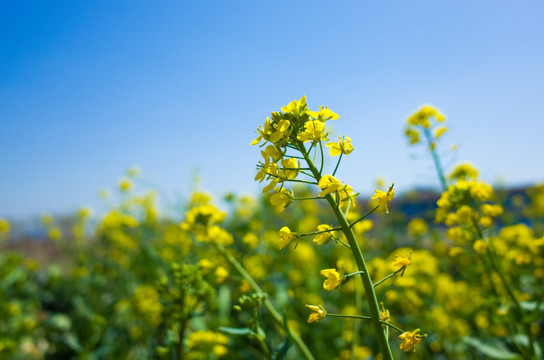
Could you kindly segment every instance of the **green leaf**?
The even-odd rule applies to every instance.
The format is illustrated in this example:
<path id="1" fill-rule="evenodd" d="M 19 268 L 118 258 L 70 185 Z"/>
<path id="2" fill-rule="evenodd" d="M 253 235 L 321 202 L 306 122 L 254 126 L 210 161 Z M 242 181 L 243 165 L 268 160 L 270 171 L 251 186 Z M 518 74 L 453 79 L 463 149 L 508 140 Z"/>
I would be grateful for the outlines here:
<path id="1" fill-rule="evenodd" d="M 243 336 L 252 335 L 257 335 L 250 329 L 246 327 L 242 328 L 218 327 L 220 331 L 231 335 L 239 335 Z"/>
<path id="2" fill-rule="evenodd" d="M 275 355 L 275 360 L 283 360 L 292 344 L 289 337 L 287 337 L 277 352 L 276 357 Z"/>
<path id="3" fill-rule="evenodd" d="M 472 337 L 465 337 L 463 340 L 465 343 L 475 348 L 486 355 L 494 359 L 503 359 L 514 360 L 523 359 L 520 355 L 512 352 L 507 349 L 502 343 L 498 341 L 490 342 L 484 342 L 479 339 Z"/>

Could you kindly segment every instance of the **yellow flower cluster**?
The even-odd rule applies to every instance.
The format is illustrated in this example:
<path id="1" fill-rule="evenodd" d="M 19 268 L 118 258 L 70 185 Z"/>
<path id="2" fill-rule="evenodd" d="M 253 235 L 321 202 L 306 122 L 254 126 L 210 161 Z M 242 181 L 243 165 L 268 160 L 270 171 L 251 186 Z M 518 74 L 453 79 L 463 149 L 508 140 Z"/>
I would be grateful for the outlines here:
<path id="1" fill-rule="evenodd" d="M 180 228 L 185 231 L 193 231 L 195 235 L 196 240 L 200 242 L 213 242 L 225 245 L 230 245 L 234 242 L 232 235 L 218 225 L 223 222 L 226 216 L 226 213 L 221 211 L 211 204 L 204 204 L 193 207 L 187 211 L 185 221 L 180 224 Z"/>
<path id="2" fill-rule="evenodd" d="M 191 352 L 201 352 L 207 354 L 211 351 L 216 357 L 221 357 L 225 356 L 228 352 L 228 347 L 229 339 L 224 335 L 216 332 L 210 331 L 199 330 L 194 332 L 189 335 L 187 340 L 187 344 Z"/>
<path id="3" fill-rule="evenodd" d="M 436 123 L 441 123 L 445 121 L 445 116 L 437 109 L 430 105 L 424 105 L 407 119 L 407 126 L 405 132 L 405 134 L 408 139 L 410 144 L 416 144 L 420 142 L 420 135 L 422 131 L 424 134 L 431 150 L 434 150 L 437 141 L 449 128 L 442 126 L 435 127 L 431 120 L 435 119 Z"/>
<path id="4" fill-rule="evenodd" d="M 293 196 L 291 191 L 285 189 L 285 182 L 295 179 L 299 173 L 300 166 L 297 159 L 286 155 L 289 147 L 303 146 L 304 143 L 311 142 L 312 146 L 319 142 L 328 140 L 326 124 L 327 120 L 334 120 L 340 117 L 326 107 L 320 106 L 318 111 L 311 111 L 306 104 L 306 97 L 304 96 L 299 100 L 295 100 L 281 108 L 282 112 L 273 112 L 270 117 L 266 119 L 263 126 L 259 126 L 257 130 L 258 137 L 252 141 L 251 145 L 267 146 L 261 153 L 263 160 L 259 162 L 255 180 L 260 182 L 270 181 L 263 189 L 263 193 L 273 190 L 277 192 L 270 197 L 270 201 L 276 208 L 277 212 L 282 212 L 292 201 Z M 330 155 L 349 154 L 353 149 L 350 137 L 342 137 L 339 142 L 326 144 L 330 147 Z M 350 199 L 354 198 L 353 190 L 347 186 L 344 186 L 344 198 Z"/>
<path id="5" fill-rule="evenodd" d="M 148 321 L 150 325 L 155 326 L 159 325 L 162 320 L 162 316 L 163 306 L 159 300 L 159 295 L 157 291 L 154 286 L 148 285 L 139 285 L 135 290 L 132 300 L 135 310 L 140 314 L 144 315 L 146 320 Z"/>

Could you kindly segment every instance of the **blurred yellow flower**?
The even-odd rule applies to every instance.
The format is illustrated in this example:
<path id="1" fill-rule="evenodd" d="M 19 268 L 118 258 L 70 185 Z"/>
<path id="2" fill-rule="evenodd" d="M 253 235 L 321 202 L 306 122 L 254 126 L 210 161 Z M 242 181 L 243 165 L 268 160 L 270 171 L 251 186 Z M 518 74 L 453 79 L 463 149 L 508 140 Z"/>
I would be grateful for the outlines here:
<path id="1" fill-rule="evenodd" d="M 130 190 L 132 187 L 132 182 L 129 180 L 125 178 L 124 178 L 120 181 L 119 185 L 119 189 L 123 192 L 126 192 Z"/>
<path id="2" fill-rule="evenodd" d="M 9 232 L 11 227 L 10 228 L 10 223 L 5 219 L 4 218 L 0 218 L 0 234 L 4 234 Z"/>
<path id="3" fill-rule="evenodd" d="M 393 262 L 393 266 L 400 268 L 406 267 L 411 263 L 410 256 L 406 257 L 407 258 L 403 257 L 397 255 L 394 261 Z"/>
<path id="4" fill-rule="evenodd" d="M 217 267 L 215 271 L 216 283 L 218 283 L 219 284 L 224 282 L 225 280 L 229 275 L 229 273 L 224 267 L 220 266 L 218 267 Z"/>

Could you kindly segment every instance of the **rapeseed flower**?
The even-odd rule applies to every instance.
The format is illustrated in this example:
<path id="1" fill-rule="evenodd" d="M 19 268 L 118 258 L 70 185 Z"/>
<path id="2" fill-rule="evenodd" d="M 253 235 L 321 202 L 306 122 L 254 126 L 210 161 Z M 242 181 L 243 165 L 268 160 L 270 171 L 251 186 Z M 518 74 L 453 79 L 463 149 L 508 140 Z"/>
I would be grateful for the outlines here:
<path id="1" fill-rule="evenodd" d="M 286 207 L 292 203 L 293 199 L 292 200 L 292 195 L 287 189 L 283 188 L 279 189 L 275 189 L 277 192 L 270 197 L 270 203 L 274 206 L 275 206 L 277 211 L 282 212 Z"/>
<path id="2" fill-rule="evenodd" d="M 302 96 L 300 100 L 294 100 L 287 105 L 281 108 L 282 111 L 286 113 L 291 113 L 296 116 L 303 114 L 307 110 L 306 103 L 306 96 Z"/>
<path id="3" fill-rule="evenodd" d="M 409 125 L 415 126 L 419 125 L 427 129 L 431 127 L 429 119 L 430 117 L 434 117 L 438 122 L 442 122 L 445 120 L 445 116 L 437 109 L 430 105 L 424 105 L 417 111 L 407 119 Z"/>
<path id="4" fill-rule="evenodd" d="M 318 187 L 322 190 L 319 195 L 320 196 L 326 196 L 326 195 L 337 191 L 342 185 L 342 183 L 332 175 L 325 175 L 319 180 L 318 185 Z"/>
<path id="5" fill-rule="evenodd" d="M 318 120 L 322 122 L 325 122 L 329 120 L 335 120 L 339 118 L 339 115 L 335 113 L 331 110 L 324 106 L 319 106 L 319 111 L 307 111 L 307 115 L 308 113 L 313 119 Z"/>
<path id="6" fill-rule="evenodd" d="M 251 145 L 255 145 L 259 143 L 262 140 L 268 141 L 270 136 L 272 133 L 272 126 L 270 120 L 270 118 L 266 118 L 265 123 L 263 129 L 260 125 L 256 132 L 260 135 L 249 144 Z"/>
<path id="7" fill-rule="evenodd" d="M 295 232 L 291 232 L 291 230 L 286 225 L 279 230 L 280 239 L 279 244 L 280 249 L 282 249 L 288 245 L 291 241 L 293 239 L 299 235 Z"/>
<path id="8" fill-rule="evenodd" d="M 330 142 L 325 145 L 330 148 L 329 153 L 332 156 L 337 156 L 341 154 L 349 155 L 353 150 L 353 147 L 351 143 L 351 138 L 346 136 L 344 137 L 339 137 L 339 141 L 337 142 Z"/>
<path id="9" fill-rule="evenodd" d="M 328 230 L 330 230 L 333 228 L 329 225 L 325 224 L 321 224 L 317 226 L 317 231 L 328 231 L 316 235 L 312 242 L 316 243 L 319 246 L 324 244 L 326 243 L 330 240 L 332 235 Z"/>
<path id="10" fill-rule="evenodd" d="M 318 322 L 324 318 L 325 318 L 326 314 L 327 314 L 323 306 L 319 305 L 318 306 L 314 305 L 310 305 L 306 304 L 306 308 L 307 306 L 312 312 L 309 316 L 307 322 L 310 323 L 314 322 Z"/>
<path id="11" fill-rule="evenodd" d="M 323 284 L 323 288 L 327 291 L 330 291 L 335 289 L 341 284 L 343 280 L 343 276 L 334 269 L 325 269 L 320 272 L 323 276 L 327 277 L 327 281 L 326 279 Z"/>
<path id="12" fill-rule="evenodd" d="M 411 332 L 409 331 L 405 332 L 398 337 L 404 341 L 400 344 L 400 349 L 406 352 L 408 352 L 411 350 L 415 351 L 415 346 L 419 344 L 426 335 L 419 335 L 420 329 L 417 329 Z"/>
<path id="13" fill-rule="evenodd" d="M 409 143 L 412 145 L 420 142 L 419 136 L 419 132 L 416 130 L 411 128 L 407 128 L 405 132 L 405 134 L 409 139 Z"/>
<path id="14" fill-rule="evenodd" d="M 0 218 L 0 235 L 4 235 L 9 233 L 11 228 L 10 224 L 6 219 Z"/>
<path id="15" fill-rule="evenodd" d="M 297 135 L 297 139 L 303 142 L 312 141 L 315 143 L 321 140 L 328 140 L 325 131 L 325 124 L 318 120 L 312 120 L 314 121 L 309 121 L 305 123 L 305 130 Z"/>
<path id="16" fill-rule="evenodd" d="M 446 131 L 447 133 L 448 128 L 446 127 L 439 127 L 437 128 L 436 128 L 434 132 L 435 132 L 435 138 L 437 139 L 441 137 Z"/>
<path id="17" fill-rule="evenodd" d="M 270 135 L 269 139 L 271 142 L 275 144 L 281 141 L 284 137 L 288 137 L 290 133 L 290 128 L 291 124 L 289 120 L 280 120 L 278 123 L 273 125 L 273 128 L 276 130 Z"/>
<path id="18" fill-rule="evenodd" d="M 215 275 L 215 279 L 217 284 L 223 283 L 225 280 L 229 275 L 229 273 L 224 267 L 220 266 L 218 267 L 217 267 L 214 273 Z"/>
<path id="19" fill-rule="evenodd" d="M 400 268 L 406 267 L 411 263 L 410 256 L 405 258 L 397 255 L 395 258 L 395 260 L 393 262 L 393 266 Z"/>
<path id="20" fill-rule="evenodd" d="M 370 198 L 373 199 L 378 199 L 378 205 L 380 206 L 384 206 L 387 214 L 389 212 L 388 208 L 386 204 L 394 198 L 394 192 L 393 185 L 388 189 L 387 193 L 380 190 L 379 189 L 375 191 L 375 194 Z"/>

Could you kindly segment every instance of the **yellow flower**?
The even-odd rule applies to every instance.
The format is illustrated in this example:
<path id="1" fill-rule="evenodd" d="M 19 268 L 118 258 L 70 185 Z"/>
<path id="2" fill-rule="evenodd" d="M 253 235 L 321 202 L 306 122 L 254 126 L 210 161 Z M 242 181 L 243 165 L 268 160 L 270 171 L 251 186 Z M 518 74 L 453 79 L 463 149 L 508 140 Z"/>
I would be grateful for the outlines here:
<path id="1" fill-rule="evenodd" d="M 51 227 L 48 232 L 48 236 L 50 239 L 55 241 L 60 239 L 62 236 L 62 232 L 60 228 L 56 227 Z"/>
<path id="2" fill-rule="evenodd" d="M 332 234 L 329 232 L 322 232 L 324 233 L 317 234 L 313 240 L 313 242 L 320 246 L 328 242 L 331 238 Z M 327 231 L 332 229 L 332 227 L 326 224 L 321 224 L 317 226 L 317 231 Z"/>
<path id="3" fill-rule="evenodd" d="M 482 204 L 481 207 L 481 211 L 487 216 L 492 217 L 496 217 L 502 214 L 503 213 L 503 209 L 501 205 Z"/>
<path id="4" fill-rule="evenodd" d="M 450 248 L 448 253 L 450 257 L 454 257 L 463 252 L 464 251 L 462 247 L 454 247 Z"/>
<path id="5" fill-rule="evenodd" d="M 353 151 L 353 147 L 351 143 L 351 138 L 346 136 L 344 137 L 339 137 L 339 141 L 337 142 L 330 142 L 325 145 L 330 148 L 329 153 L 332 156 L 337 156 L 343 153 L 343 154 L 348 155 Z"/>
<path id="6" fill-rule="evenodd" d="M 419 132 L 416 130 L 411 128 L 407 128 L 405 132 L 405 135 L 409 138 L 409 142 L 412 146 L 412 144 L 416 144 L 420 142 L 419 136 Z"/>
<path id="7" fill-rule="evenodd" d="M 416 236 L 421 236 L 425 234 L 428 230 L 428 228 L 427 224 L 424 219 L 419 218 L 415 218 L 409 222 L 408 225 L 408 232 L 412 235 L 418 237 Z"/>
<path id="8" fill-rule="evenodd" d="M 303 114 L 306 110 L 306 96 L 302 96 L 300 100 L 294 100 L 286 106 L 282 107 L 281 110 L 286 113 L 291 113 L 297 116 Z"/>
<path id="9" fill-rule="evenodd" d="M 325 122 L 328 120 L 335 120 L 339 118 L 339 115 L 335 113 L 331 110 L 324 106 L 319 106 L 319 111 L 307 111 L 308 114 L 313 118 L 320 121 Z"/>
<path id="10" fill-rule="evenodd" d="M 393 188 L 394 184 L 388 189 L 387 193 L 380 190 L 379 189 L 375 191 L 375 194 L 370 198 L 373 199 L 378 199 L 378 206 L 382 205 L 385 207 L 386 213 L 390 213 L 386 204 L 394 198 L 394 190 Z"/>
<path id="11" fill-rule="evenodd" d="M 442 122 L 445 120 L 445 116 L 439 111 L 435 108 L 430 105 L 423 105 L 418 111 L 408 118 L 407 122 L 410 125 L 416 126 L 417 125 L 423 126 L 425 128 L 430 128 L 430 123 L 429 118 L 434 117 L 438 122 Z"/>
<path id="12" fill-rule="evenodd" d="M 330 291 L 335 289 L 341 284 L 343 280 L 343 276 L 334 269 L 325 269 L 320 272 L 323 276 L 329 278 L 323 282 L 323 287 L 326 291 Z"/>
<path id="13" fill-rule="evenodd" d="M 119 184 L 119 187 L 121 191 L 125 192 L 129 191 L 132 187 L 132 185 L 131 181 L 125 178 L 121 180 Z"/>
<path id="14" fill-rule="evenodd" d="M 297 176 L 298 172 L 299 165 L 297 159 L 295 158 L 291 158 L 287 159 L 283 159 L 281 163 L 283 167 L 283 169 L 279 171 L 278 175 L 282 178 L 293 179 Z"/>
<path id="15" fill-rule="evenodd" d="M 326 314 L 327 314 L 323 306 L 319 305 L 318 306 L 314 305 L 310 305 L 306 304 L 306 308 L 307 306 L 312 312 L 309 316 L 307 322 L 310 323 L 314 322 L 318 322 L 324 318 L 325 318 Z"/>
<path id="16" fill-rule="evenodd" d="M 255 145 L 257 144 L 263 139 L 268 142 L 270 136 L 272 132 L 272 126 L 270 120 L 270 118 L 266 118 L 265 123 L 263 129 L 260 125 L 259 128 L 255 131 L 260 135 L 249 144 L 251 145 Z"/>
<path id="17" fill-rule="evenodd" d="M 306 142 L 311 140 L 315 142 L 322 140 L 329 140 L 325 137 L 328 135 L 324 132 L 325 130 L 325 124 L 318 120 L 312 120 L 314 121 L 309 121 L 305 123 L 305 128 L 304 132 L 299 133 L 297 137 L 300 141 Z"/>
<path id="18" fill-rule="evenodd" d="M 270 197 L 270 202 L 279 212 L 283 211 L 286 207 L 292 203 L 292 196 L 290 192 L 286 189 L 284 188 L 280 188 L 282 189 L 275 189 L 277 192 Z"/>
<path id="19" fill-rule="evenodd" d="M 480 201 L 486 201 L 490 199 L 492 197 L 493 193 L 493 188 L 489 184 L 482 182 L 472 182 L 470 189 L 470 193 L 474 198 L 475 200 Z"/>
<path id="20" fill-rule="evenodd" d="M 215 273 L 216 281 L 217 283 L 221 283 L 224 282 L 227 277 L 228 277 L 229 273 L 224 267 L 220 266 L 216 268 Z"/>
<path id="21" fill-rule="evenodd" d="M 276 143 L 283 139 L 284 137 L 289 136 L 289 129 L 291 124 L 289 120 L 284 119 L 275 124 L 273 124 L 273 128 L 276 130 L 270 135 L 269 139 L 272 143 Z"/>
<path id="22" fill-rule="evenodd" d="M 423 338 L 427 336 L 426 334 L 422 335 L 419 335 L 420 329 L 415 329 L 417 330 L 405 332 L 398 337 L 404 341 L 400 344 L 400 349 L 406 352 L 408 352 L 413 349 L 414 352 L 415 350 L 415 346 L 420 343 Z"/>
<path id="23" fill-rule="evenodd" d="M 325 175 L 319 180 L 318 185 L 318 187 L 322 190 L 319 196 L 325 196 L 328 194 L 335 192 L 342 186 L 341 182 L 331 175 Z"/>
<path id="24" fill-rule="evenodd" d="M 393 266 L 400 268 L 406 267 L 411 263 L 410 256 L 406 257 L 408 258 L 402 257 L 397 255 L 394 261 L 393 262 Z"/>
<path id="25" fill-rule="evenodd" d="M 387 322 L 390 321 L 390 311 L 384 308 L 383 310 L 380 310 L 380 315 L 381 321 Z"/>
<path id="26" fill-rule="evenodd" d="M 260 161 L 258 167 L 260 167 L 260 169 L 253 180 L 261 182 L 268 176 L 266 175 L 277 175 L 278 171 L 278 166 L 275 162 L 270 160 L 270 158 L 269 154 L 265 151 L 261 151 L 262 157 L 263 155 L 264 163 Z"/>
<path id="27" fill-rule="evenodd" d="M 10 224 L 6 219 L 2 218 L 0 218 L 0 235 L 3 235 L 9 233 L 11 228 Z"/>
<path id="28" fill-rule="evenodd" d="M 478 176 L 478 170 L 471 165 L 467 163 L 465 163 L 456 166 L 449 176 L 450 179 L 455 180 L 461 180 L 476 179 Z"/>
<path id="29" fill-rule="evenodd" d="M 279 230 L 280 239 L 279 244 L 280 249 L 282 249 L 288 245 L 291 241 L 293 239 L 298 236 L 296 232 L 291 232 L 291 230 L 286 225 Z"/>
<path id="30" fill-rule="evenodd" d="M 439 127 L 435 129 L 435 138 L 437 139 L 441 137 L 448 129 L 447 127 Z"/>
<path id="31" fill-rule="evenodd" d="M 486 244 L 481 240 L 478 240 L 474 242 L 473 247 L 474 251 L 480 254 L 485 253 L 486 248 Z"/>
<path id="32" fill-rule="evenodd" d="M 209 271 L 213 266 L 212 262 L 209 260 L 205 258 L 204 258 L 199 261 L 198 265 L 202 272 L 202 274 L 207 274 Z"/>
<path id="33" fill-rule="evenodd" d="M 345 211 L 347 207 L 347 205 L 351 203 L 351 206 L 356 207 L 356 196 L 360 193 L 355 193 L 352 187 L 348 185 L 342 185 L 338 190 L 338 194 L 340 198 L 339 201 L 341 208 Z"/>

